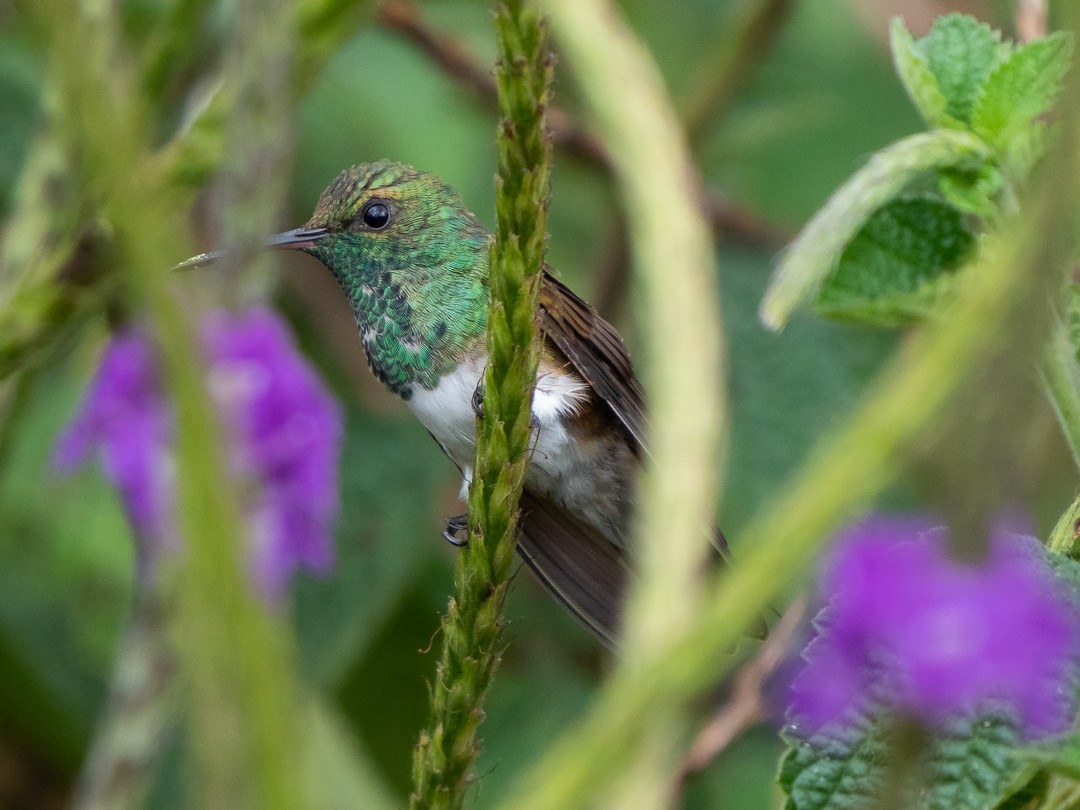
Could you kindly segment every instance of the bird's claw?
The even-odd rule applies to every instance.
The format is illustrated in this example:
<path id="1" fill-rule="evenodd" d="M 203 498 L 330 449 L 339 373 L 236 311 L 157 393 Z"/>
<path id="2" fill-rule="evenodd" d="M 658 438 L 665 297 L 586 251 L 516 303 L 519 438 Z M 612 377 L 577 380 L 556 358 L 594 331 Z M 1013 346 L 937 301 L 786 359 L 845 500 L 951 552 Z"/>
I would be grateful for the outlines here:
<path id="1" fill-rule="evenodd" d="M 455 547 L 462 548 L 467 547 L 469 543 L 468 536 L 468 517 L 466 513 L 460 515 L 452 516 L 446 519 L 446 527 L 442 534 L 445 540 Z M 464 539 L 459 538 L 458 534 L 465 532 Z"/>
<path id="2" fill-rule="evenodd" d="M 474 413 L 480 419 L 484 419 L 483 387 L 481 382 L 475 388 L 471 398 L 471 406 Z M 540 427 L 540 420 L 533 411 L 530 416 L 530 429 L 536 429 Z"/>
<path id="3" fill-rule="evenodd" d="M 471 407 L 477 417 L 483 420 L 484 416 L 483 391 L 482 381 L 475 388 L 471 398 Z"/>

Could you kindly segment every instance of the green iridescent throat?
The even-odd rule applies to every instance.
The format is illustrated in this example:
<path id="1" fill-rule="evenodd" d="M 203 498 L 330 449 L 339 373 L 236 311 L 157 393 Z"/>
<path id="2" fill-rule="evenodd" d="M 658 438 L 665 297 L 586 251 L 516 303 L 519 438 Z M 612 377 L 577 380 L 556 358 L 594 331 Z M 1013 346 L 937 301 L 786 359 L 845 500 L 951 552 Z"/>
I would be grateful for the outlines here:
<path id="1" fill-rule="evenodd" d="M 379 235 L 345 232 L 331 233 L 306 251 L 327 266 L 350 300 L 363 346 L 373 373 L 392 391 L 408 401 L 417 385 L 429 390 L 482 343 L 486 328 L 487 302 L 487 235 L 479 225 L 454 234 L 452 239 L 422 230 L 414 235 Z"/>

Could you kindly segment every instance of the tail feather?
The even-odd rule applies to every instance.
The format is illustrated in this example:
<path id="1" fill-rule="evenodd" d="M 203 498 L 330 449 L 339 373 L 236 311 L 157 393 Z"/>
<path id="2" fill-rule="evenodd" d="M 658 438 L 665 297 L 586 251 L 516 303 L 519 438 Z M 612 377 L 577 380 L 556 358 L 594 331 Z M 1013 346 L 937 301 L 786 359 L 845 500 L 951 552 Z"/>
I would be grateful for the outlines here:
<path id="1" fill-rule="evenodd" d="M 577 620 L 608 648 L 617 651 L 623 604 L 627 584 L 634 575 L 626 550 L 612 543 L 593 527 L 578 519 L 543 496 L 527 490 L 522 494 L 520 528 L 517 549 L 521 557 L 548 591 L 571 612 Z M 726 539 L 716 527 L 712 536 L 715 554 L 709 555 L 703 575 L 728 562 L 730 555 Z M 763 620 L 752 634 L 760 638 L 768 632 Z"/>
<path id="2" fill-rule="evenodd" d="M 629 563 L 623 551 L 594 529 L 536 493 L 524 492 L 521 501 L 522 513 L 518 552 L 547 590 L 608 648 L 616 649 L 623 597 L 631 572 Z"/>

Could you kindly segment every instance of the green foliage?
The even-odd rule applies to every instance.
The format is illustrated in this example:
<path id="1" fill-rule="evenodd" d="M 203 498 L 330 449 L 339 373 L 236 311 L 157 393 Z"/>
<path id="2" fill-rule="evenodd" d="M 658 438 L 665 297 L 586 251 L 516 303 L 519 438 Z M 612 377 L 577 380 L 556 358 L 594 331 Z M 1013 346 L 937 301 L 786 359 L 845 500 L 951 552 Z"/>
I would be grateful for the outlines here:
<path id="1" fill-rule="evenodd" d="M 932 130 L 962 132 L 980 144 L 962 162 L 932 161 L 912 150 L 907 166 L 918 166 L 877 199 L 865 192 L 859 207 L 852 192 L 884 157 L 896 154 L 896 145 L 884 149 L 835 194 L 809 224 L 785 258 L 761 309 L 767 323 L 781 323 L 793 304 L 815 289 L 814 311 L 831 318 L 876 326 L 902 326 L 942 317 L 970 285 L 969 275 L 998 260 L 985 245 L 1001 246 L 1002 234 L 1016 228 L 1020 190 L 1048 144 L 1045 116 L 1059 95 L 1072 53 L 1072 34 L 1059 33 L 1016 47 L 987 26 L 961 14 L 937 19 L 928 36 L 916 41 L 898 20 L 893 22 L 892 41 L 896 69 L 911 100 Z M 1080 776 L 1080 748 L 1074 735 L 1027 747 L 1008 720 L 990 717 L 952 724 L 913 749 L 904 749 L 903 725 L 879 706 L 867 706 L 843 724 L 806 739 L 793 734 L 779 777 L 791 810 L 864 807 L 871 797 L 886 792 L 898 806 L 926 808 L 1025 808 L 1053 793 L 1055 781 Z M 1075 453 L 1080 410 L 1077 394 L 1080 336 L 1080 287 L 1070 285 L 1068 298 L 1059 303 L 1066 318 L 1043 365 L 1044 382 Z M 1080 566 L 1062 554 L 1073 554 L 1079 500 L 1061 519 L 1053 534 L 1048 560 L 1073 591 L 1080 590 Z M 836 214 L 841 210 L 855 216 L 859 227 L 849 232 Z M 786 295 L 786 308 L 775 306 Z M 868 212 L 868 198 L 878 205 Z M 880 189 L 880 173 L 872 182 Z"/>
<path id="2" fill-rule="evenodd" d="M 917 321 L 934 310 L 951 289 L 952 271 L 961 265 L 973 248 L 974 238 L 965 225 L 960 211 L 936 197 L 897 197 L 875 213 L 845 249 L 833 274 L 825 280 L 815 303 L 815 310 L 820 314 L 841 320 L 875 326 L 896 326 Z"/>
<path id="3" fill-rule="evenodd" d="M 911 47 L 924 62 L 929 72 L 935 79 L 940 93 L 945 99 L 945 112 L 953 124 L 970 125 L 974 107 L 982 86 L 993 69 L 1008 56 L 1012 46 L 1002 43 L 1000 33 L 966 15 L 950 14 L 936 20 L 927 36 L 913 43 Z M 928 123 L 934 126 L 942 124 L 928 117 Z M 894 23 L 894 39 L 896 29 L 902 24 Z"/>
<path id="4" fill-rule="evenodd" d="M 957 209 L 965 213 L 984 218 L 994 217 L 998 212 L 997 199 L 1005 187 L 1006 180 L 1004 174 L 992 165 L 985 164 L 972 170 L 954 169 L 946 169 L 939 172 L 938 181 L 938 189 L 944 199 Z"/>
<path id="5" fill-rule="evenodd" d="M 975 170 L 989 155 L 985 145 L 970 133 L 954 130 L 936 130 L 907 137 L 884 149 L 834 193 L 788 249 L 774 273 L 759 310 L 762 320 L 773 329 L 782 327 L 798 305 L 816 292 L 822 281 L 832 273 L 842 252 L 875 212 L 928 172 L 943 169 Z"/>
<path id="6" fill-rule="evenodd" d="M 922 49 L 916 47 L 915 39 L 906 28 L 900 18 L 894 18 L 891 27 L 891 41 L 894 63 L 898 74 L 910 98 L 930 127 L 961 127 L 961 123 L 947 112 L 949 100 L 942 91 L 939 81 Z"/>
<path id="7" fill-rule="evenodd" d="M 1006 165 L 1010 164 L 1011 144 L 1016 138 L 1023 138 L 1025 129 L 1031 126 L 1037 117 L 1049 111 L 1062 88 L 1062 81 L 1070 63 L 1073 47 L 1072 37 L 1067 32 L 1057 32 L 1044 39 L 1035 41 L 1012 50 L 981 83 L 971 112 L 970 127 L 1005 158 Z"/>
<path id="8" fill-rule="evenodd" d="M 1002 40 L 998 32 L 966 15 L 951 14 L 936 20 L 927 36 L 916 41 L 898 18 L 891 24 L 894 64 L 906 91 L 932 132 L 909 138 L 880 151 L 834 195 L 805 228 L 779 266 L 761 307 L 762 320 L 774 328 L 782 326 L 796 305 L 816 294 L 816 309 L 821 315 L 882 326 L 897 326 L 915 322 L 941 308 L 950 276 L 977 253 L 959 230 L 997 227 L 1014 210 L 1016 190 L 1044 151 L 1046 125 L 1041 119 L 1059 95 L 1072 52 L 1072 34 L 1063 31 L 1018 47 Z M 893 208 L 912 187 L 923 189 L 931 185 L 922 222 L 897 225 Z M 947 132 L 969 137 L 972 142 L 944 149 Z M 977 218 L 972 223 L 958 220 L 959 211 Z"/>
<path id="9" fill-rule="evenodd" d="M 867 709 L 856 718 L 844 718 L 844 728 L 822 732 L 804 742 L 788 736 L 791 747 L 781 765 L 779 784 L 788 796 L 786 810 L 861 810 L 886 786 L 904 791 L 903 807 L 917 810 L 980 810 L 994 806 L 1008 794 L 1027 767 L 1017 754 L 1018 736 L 1008 721 L 992 718 L 953 723 L 947 730 L 937 734 L 914 767 L 921 784 L 905 784 L 900 789 L 891 780 L 899 760 L 894 754 L 895 719 L 884 712 Z"/>
<path id="10" fill-rule="evenodd" d="M 1061 775 L 1080 783 L 1080 734 L 1073 733 L 1060 741 L 1056 741 L 1053 745 L 1026 749 L 1018 752 L 1024 759 L 1050 773 Z"/>

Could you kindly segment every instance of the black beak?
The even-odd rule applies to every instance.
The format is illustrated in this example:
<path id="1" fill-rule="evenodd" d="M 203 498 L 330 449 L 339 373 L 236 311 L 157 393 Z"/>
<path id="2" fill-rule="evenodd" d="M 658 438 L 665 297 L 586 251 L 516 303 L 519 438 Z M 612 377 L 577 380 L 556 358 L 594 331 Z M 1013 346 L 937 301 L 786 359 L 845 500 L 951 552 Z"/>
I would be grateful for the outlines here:
<path id="1" fill-rule="evenodd" d="M 315 228 L 299 228 L 280 233 L 272 237 L 265 243 L 268 248 L 287 250 L 302 250 L 310 248 L 329 232 L 327 228 L 317 227 Z"/>
<path id="2" fill-rule="evenodd" d="M 265 247 L 273 249 L 288 250 L 303 250 L 313 247 L 317 241 L 330 232 L 325 228 L 299 228 L 277 234 L 268 239 L 265 243 Z M 220 260 L 227 254 L 227 250 L 216 250 L 206 253 L 197 255 L 175 266 L 173 270 L 187 270 L 206 266 Z"/>

